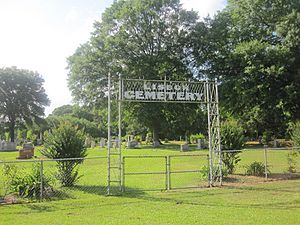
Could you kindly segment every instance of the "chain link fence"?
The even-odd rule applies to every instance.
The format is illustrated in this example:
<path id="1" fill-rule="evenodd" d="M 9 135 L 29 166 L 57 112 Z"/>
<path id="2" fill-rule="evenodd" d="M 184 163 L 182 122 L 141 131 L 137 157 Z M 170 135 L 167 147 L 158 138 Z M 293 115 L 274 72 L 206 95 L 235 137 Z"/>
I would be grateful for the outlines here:
<path id="1" fill-rule="evenodd" d="M 232 174 L 228 174 L 223 181 L 228 182 L 245 183 L 249 182 L 254 183 L 262 181 L 271 180 L 275 180 L 295 178 L 300 178 L 300 147 L 294 147 L 292 148 L 274 148 L 231 150 L 222 151 L 223 154 L 236 154 L 239 160 L 236 164 Z M 223 174 L 227 172 L 225 168 Z M 223 162 L 223 168 L 226 167 Z M 236 178 L 232 179 L 229 178 Z"/>
<path id="2" fill-rule="evenodd" d="M 0 200 L 7 202 L 11 202 L 16 201 L 20 198 L 32 200 L 51 199 L 51 200 L 69 198 L 77 198 L 92 194 L 101 194 L 105 195 L 107 190 L 107 157 L 94 157 L 90 158 L 83 158 L 43 160 L 24 160 L 0 162 Z"/>
<path id="3" fill-rule="evenodd" d="M 31 201 L 48 199 L 52 200 L 70 198 L 92 197 L 96 194 L 101 195 L 107 195 L 108 160 L 106 156 L 101 157 L 94 157 L 69 159 L 0 161 L 0 202 L 12 202 L 22 199 L 28 199 Z M 122 156 L 122 191 L 137 193 L 140 191 L 155 190 L 168 190 L 184 188 L 196 188 L 209 186 L 208 180 L 209 166 L 208 154 L 180 154 L 176 155 L 156 156 Z M 224 184 L 234 182 L 238 184 L 248 185 L 248 182 L 255 183 L 267 180 L 287 179 L 300 177 L 300 147 L 295 148 L 279 148 L 251 149 L 223 151 L 225 153 L 238 153 L 239 160 L 235 167 L 232 174 L 228 174 L 224 179 Z M 120 191 L 119 186 L 114 189 Z"/>

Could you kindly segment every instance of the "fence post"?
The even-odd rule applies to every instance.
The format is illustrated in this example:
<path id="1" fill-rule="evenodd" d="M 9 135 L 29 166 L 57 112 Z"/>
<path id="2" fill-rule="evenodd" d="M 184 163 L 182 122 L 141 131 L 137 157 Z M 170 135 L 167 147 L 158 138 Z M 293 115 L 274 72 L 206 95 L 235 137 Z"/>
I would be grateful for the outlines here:
<path id="1" fill-rule="evenodd" d="M 211 172 L 210 174 L 210 158 L 208 154 L 207 156 L 207 166 L 208 164 L 207 171 L 208 185 L 210 187 L 211 187 L 210 176 Z"/>
<path id="2" fill-rule="evenodd" d="M 268 168 L 267 154 L 267 145 L 264 145 L 264 159 L 265 173 L 265 178 L 267 181 L 268 177 L 268 171 L 267 166 Z"/>
<path id="3" fill-rule="evenodd" d="M 41 158 L 40 163 L 40 200 L 44 199 L 43 198 L 43 161 Z"/>
<path id="4" fill-rule="evenodd" d="M 165 156 L 165 176 L 166 174 L 165 179 L 165 183 L 166 187 L 165 185 L 165 190 L 168 190 L 168 158 L 169 157 Z"/>
<path id="5" fill-rule="evenodd" d="M 125 192 L 125 156 L 123 156 L 122 161 L 122 177 L 121 182 L 122 180 L 121 188 L 121 192 Z"/>
<path id="6" fill-rule="evenodd" d="M 170 190 L 171 188 L 171 174 L 170 167 L 171 159 L 169 155 L 167 157 L 167 162 L 166 160 L 167 166 L 166 170 L 167 168 L 167 190 Z"/>

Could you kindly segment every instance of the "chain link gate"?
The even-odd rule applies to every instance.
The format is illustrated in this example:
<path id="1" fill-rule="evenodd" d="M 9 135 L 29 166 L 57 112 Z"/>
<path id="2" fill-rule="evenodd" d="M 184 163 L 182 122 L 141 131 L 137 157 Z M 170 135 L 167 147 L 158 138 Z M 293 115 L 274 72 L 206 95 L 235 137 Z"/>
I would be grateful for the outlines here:
<path id="1" fill-rule="evenodd" d="M 178 155 L 156 156 L 123 156 L 122 159 L 123 164 L 122 175 L 122 190 L 127 192 L 141 190 L 145 191 L 156 190 L 168 190 L 186 188 L 194 188 L 207 187 L 209 184 L 209 170 L 207 166 L 209 163 L 209 158 L 207 154 L 190 154 L 186 155 Z"/>

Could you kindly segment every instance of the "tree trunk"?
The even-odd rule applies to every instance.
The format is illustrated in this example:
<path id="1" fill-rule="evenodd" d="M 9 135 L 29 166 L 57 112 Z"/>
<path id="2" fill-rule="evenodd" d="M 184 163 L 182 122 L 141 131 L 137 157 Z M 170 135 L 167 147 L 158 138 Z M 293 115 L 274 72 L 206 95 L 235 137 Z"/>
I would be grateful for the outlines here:
<path id="1" fill-rule="evenodd" d="M 160 130 L 156 127 L 154 127 L 153 130 L 153 145 L 155 148 L 160 146 L 161 145 L 163 144 L 161 143 L 159 138 L 159 134 L 158 130 Z"/>
<path id="2" fill-rule="evenodd" d="M 15 121 L 10 121 L 9 123 L 9 127 L 10 141 L 13 142 L 14 142 L 15 136 Z"/>
<path id="3" fill-rule="evenodd" d="M 159 142 L 159 138 L 158 129 L 154 128 L 153 131 L 153 141 L 155 141 Z"/>

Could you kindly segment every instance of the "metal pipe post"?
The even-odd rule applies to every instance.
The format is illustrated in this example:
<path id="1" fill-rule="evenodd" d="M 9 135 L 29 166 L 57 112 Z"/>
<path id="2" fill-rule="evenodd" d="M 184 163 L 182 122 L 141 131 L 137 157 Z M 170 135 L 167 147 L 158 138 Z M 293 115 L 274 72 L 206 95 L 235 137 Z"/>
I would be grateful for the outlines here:
<path id="1" fill-rule="evenodd" d="M 208 153 L 207 158 L 207 164 L 208 168 L 207 166 L 207 172 L 208 186 L 211 187 L 210 176 L 210 157 Z"/>
<path id="2" fill-rule="evenodd" d="M 122 92 L 122 84 L 121 75 L 119 78 L 119 90 L 118 113 L 119 114 L 118 119 L 118 144 L 119 154 L 119 158 L 118 160 L 121 168 L 122 155 L 121 157 L 121 154 L 122 141 L 121 132 L 121 121 L 122 123 L 121 114 L 121 108 Z M 119 177 L 121 181 L 122 174 L 122 171 L 120 167 L 119 173 Z M 121 184 L 119 188 L 122 193 L 122 186 Z"/>
<path id="3" fill-rule="evenodd" d="M 122 192 L 125 192 L 125 157 L 123 157 L 122 162 L 122 186 L 121 184 L 122 188 Z"/>
<path id="4" fill-rule="evenodd" d="M 109 72 L 108 77 L 108 182 L 107 193 L 109 196 L 110 192 L 110 160 L 111 142 L 111 109 L 111 77 Z"/>
<path id="5" fill-rule="evenodd" d="M 216 81 L 215 79 L 215 100 L 217 115 L 217 130 L 218 146 L 219 165 L 219 169 L 220 183 L 220 187 L 222 184 L 222 158 L 221 145 L 220 140 L 221 142 L 220 131 L 220 121 L 219 106 L 218 89 L 217 79 Z"/>
<path id="6" fill-rule="evenodd" d="M 43 160 L 40 160 L 40 183 L 41 181 L 40 186 L 40 200 L 44 199 L 43 198 Z"/>
<path id="7" fill-rule="evenodd" d="M 265 171 L 265 178 L 267 181 L 268 177 L 268 171 L 267 166 L 268 168 L 267 154 L 267 146 L 264 146 L 264 157 Z"/>
<path id="8" fill-rule="evenodd" d="M 210 107 L 211 101 L 209 92 L 210 90 L 209 86 L 209 82 L 207 80 L 206 82 L 206 97 L 207 107 L 208 123 L 208 127 L 209 145 L 209 185 L 211 188 L 213 181 L 213 160 L 212 162 L 213 157 L 212 143 L 211 144 L 212 139 L 211 134 L 211 122 Z"/>

